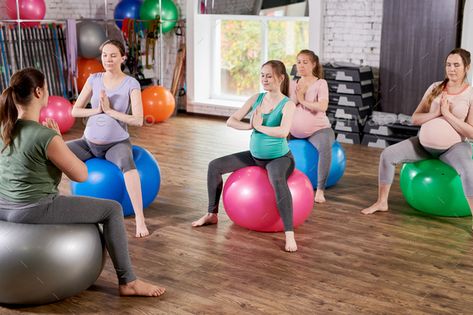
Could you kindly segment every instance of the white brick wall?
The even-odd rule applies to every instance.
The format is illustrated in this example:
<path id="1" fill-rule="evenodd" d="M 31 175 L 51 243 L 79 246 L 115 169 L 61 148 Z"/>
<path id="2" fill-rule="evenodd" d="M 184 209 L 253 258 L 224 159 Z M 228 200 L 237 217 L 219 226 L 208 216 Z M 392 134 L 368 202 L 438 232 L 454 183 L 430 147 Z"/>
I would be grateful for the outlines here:
<path id="1" fill-rule="evenodd" d="M 377 78 L 380 61 L 381 26 L 382 24 L 382 8 L 383 0 L 326 0 L 325 4 L 323 46 L 323 54 L 321 58 L 324 62 L 337 61 L 343 61 L 358 64 L 368 65 L 372 67 Z"/>
<path id="2" fill-rule="evenodd" d="M 74 19 L 86 18 L 105 19 L 105 1 L 93 0 L 84 1 L 76 0 L 45 0 L 47 9 L 46 12 L 45 19 L 59 19 L 76 18 Z M 163 39 L 164 54 L 163 67 L 163 82 L 165 87 L 170 88 L 175 63 L 178 44 L 177 43 L 177 36 L 171 32 L 164 34 Z M 107 5 L 107 19 L 113 19 L 114 9 L 119 0 L 108 0 Z M 0 2 L 0 19 L 8 19 L 5 6 L 5 1 Z M 186 0 L 173 0 L 180 10 L 181 14 L 185 14 L 185 4 Z M 155 76 L 159 77 L 159 71 Z"/>

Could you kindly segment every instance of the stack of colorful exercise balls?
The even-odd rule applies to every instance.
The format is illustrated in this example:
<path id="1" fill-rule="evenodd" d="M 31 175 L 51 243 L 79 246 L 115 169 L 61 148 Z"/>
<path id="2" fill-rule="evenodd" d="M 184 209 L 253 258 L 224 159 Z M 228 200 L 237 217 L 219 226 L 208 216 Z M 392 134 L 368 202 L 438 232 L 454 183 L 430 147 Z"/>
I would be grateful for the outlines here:
<path id="1" fill-rule="evenodd" d="M 6 0 L 6 7 L 8 16 L 12 19 L 33 20 L 41 20 L 44 18 L 46 11 L 46 5 L 44 0 L 19 0 L 19 17 L 17 10 L 16 0 Z M 30 26 L 39 24 L 36 22 L 29 23 L 24 23 L 24 25 Z"/>
<path id="2" fill-rule="evenodd" d="M 145 88 L 142 92 L 143 112 L 146 123 L 153 123 L 162 122 L 169 118 L 174 112 L 175 108 L 175 99 L 171 92 L 165 88 L 161 86 L 152 86 Z"/>
<path id="3" fill-rule="evenodd" d="M 177 7 L 172 0 L 161 0 L 161 13 L 160 10 L 159 0 L 146 0 L 143 2 L 140 0 L 122 0 L 117 5 L 114 12 L 114 17 L 119 28 L 122 28 L 122 22 L 125 18 L 146 20 L 156 20 L 158 16 L 162 22 L 162 32 L 165 33 L 171 31 L 175 26 L 179 17 L 179 12 Z"/>
<path id="4" fill-rule="evenodd" d="M 62 97 L 58 96 L 49 96 L 48 102 L 47 106 L 41 109 L 40 116 L 40 122 L 43 123 L 48 117 L 56 121 L 59 127 L 61 133 L 66 133 L 74 124 L 75 120 L 71 113 L 72 111 L 72 104 L 66 99 Z"/>
<path id="5" fill-rule="evenodd" d="M 84 21 L 77 24 L 77 41 L 78 53 L 80 57 L 77 64 L 78 68 L 78 77 L 77 82 L 79 91 L 82 89 L 86 81 L 91 74 L 104 71 L 104 70 L 100 61 L 96 59 L 100 54 L 100 47 L 103 42 L 105 42 L 106 38 L 104 27 L 98 23 L 91 21 Z"/>

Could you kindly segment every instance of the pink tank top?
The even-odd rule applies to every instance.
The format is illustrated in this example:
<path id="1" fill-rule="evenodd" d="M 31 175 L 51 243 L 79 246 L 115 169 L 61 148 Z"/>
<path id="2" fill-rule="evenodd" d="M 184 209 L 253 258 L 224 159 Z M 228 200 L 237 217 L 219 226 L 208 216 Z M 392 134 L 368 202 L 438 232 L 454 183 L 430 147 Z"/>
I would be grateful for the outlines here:
<path id="1" fill-rule="evenodd" d="M 290 97 L 296 105 L 293 121 L 290 132 L 293 137 L 300 138 L 307 138 L 319 130 L 331 127 L 330 121 L 326 115 L 325 111 L 312 111 L 297 102 L 296 91 L 297 82 L 291 80 L 289 90 Z M 305 100 L 309 102 L 317 102 L 321 100 L 327 100 L 329 99 L 327 82 L 323 79 L 319 79 L 310 86 L 308 88 L 305 94 Z"/>
<path id="2" fill-rule="evenodd" d="M 465 137 L 461 136 L 450 124 L 444 117 L 440 116 L 422 124 L 419 133 L 419 138 L 420 142 L 423 146 L 435 149 L 444 150 L 448 149 L 455 144 L 465 140 Z M 468 115 L 470 109 L 473 105 L 473 87 L 468 86 L 458 94 L 447 94 L 447 98 L 452 104 L 451 111 L 454 116 L 463 121 L 465 121 Z M 430 112 L 437 110 L 440 105 L 441 96 L 438 96 L 433 100 L 430 108 Z M 423 100 L 427 98 L 430 93 L 440 82 L 436 82 L 430 86 L 424 95 Z"/>

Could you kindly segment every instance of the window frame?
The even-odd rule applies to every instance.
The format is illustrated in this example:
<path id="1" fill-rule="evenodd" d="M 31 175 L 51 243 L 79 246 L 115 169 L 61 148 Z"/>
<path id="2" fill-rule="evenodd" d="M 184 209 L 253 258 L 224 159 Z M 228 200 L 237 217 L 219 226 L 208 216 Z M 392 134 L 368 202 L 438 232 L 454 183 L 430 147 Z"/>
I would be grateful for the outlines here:
<path id="1" fill-rule="evenodd" d="M 254 16 L 226 15 L 216 15 L 200 14 L 198 11 L 199 1 L 195 0 L 188 0 L 186 3 L 186 35 L 187 52 L 186 65 L 186 80 L 187 88 L 186 111 L 196 113 L 228 117 L 237 109 L 243 105 L 244 101 L 212 98 L 211 84 L 215 77 L 210 70 L 210 65 L 215 55 L 215 38 L 213 38 L 213 26 L 212 21 L 223 18 L 240 19 L 253 19 L 261 21 L 265 19 L 282 20 L 301 19 L 309 21 L 309 49 L 313 50 L 320 55 L 322 55 L 324 4 L 325 0 L 313 0 L 309 1 L 309 17 L 276 17 Z"/>

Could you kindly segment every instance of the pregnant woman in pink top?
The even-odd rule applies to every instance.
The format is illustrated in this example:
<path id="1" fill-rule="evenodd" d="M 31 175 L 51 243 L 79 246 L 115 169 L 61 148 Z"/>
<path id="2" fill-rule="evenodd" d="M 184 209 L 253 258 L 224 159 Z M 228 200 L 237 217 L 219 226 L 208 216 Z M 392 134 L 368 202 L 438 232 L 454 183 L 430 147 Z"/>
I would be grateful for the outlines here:
<path id="1" fill-rule="evenodd" d="M 317 150 L 319 154 L 317 184 L 315 198 L 315 202 L 320 203 L 325 202 L 324 192 L 326 183 L 330 168 L 332 155 L 332 146 L 335 140 L 335 136 L 331 127 L 331 123 L 326 115 L 329 100 L 327 83 L 323 78 L 323 70 L 318 57 L 312 50 L 301 50 L 297 56 L 297 68 L 298 74 L 301 78 L 296 81 L 291 81 L 289 91 L 290 97 L 297 106 L 295 111 L 290 133 L 292 137 L 307 139 Z"/>
<path id="2" fill-rule="evenodd" d="M 437 157 L 454 168 L 460 176 L 464 192 L 471 210 L 473 205 L 473 171 L 472 148 L 466 139 L 473 138 L 473 87 L 466 82 L 466 76 L 469 69 L 471 60 L 469 51 L 458 48 L 450 52 L 446 60 L 445 68 L 447 77 L 441 82 L 436 82 L 429 87 L 412 117 L 413 123 L 421 126 L 418 136 L 403 141 L 387 148 L 381 153 L 379 168 L 379 183 L 378 200 L 371 206 L 362 210 L 362 214 L 371 214 L 377 211 L 388 211 L 388 196 L 395 172 L 395 165 L 400 163 L 417 161 Z"/>

